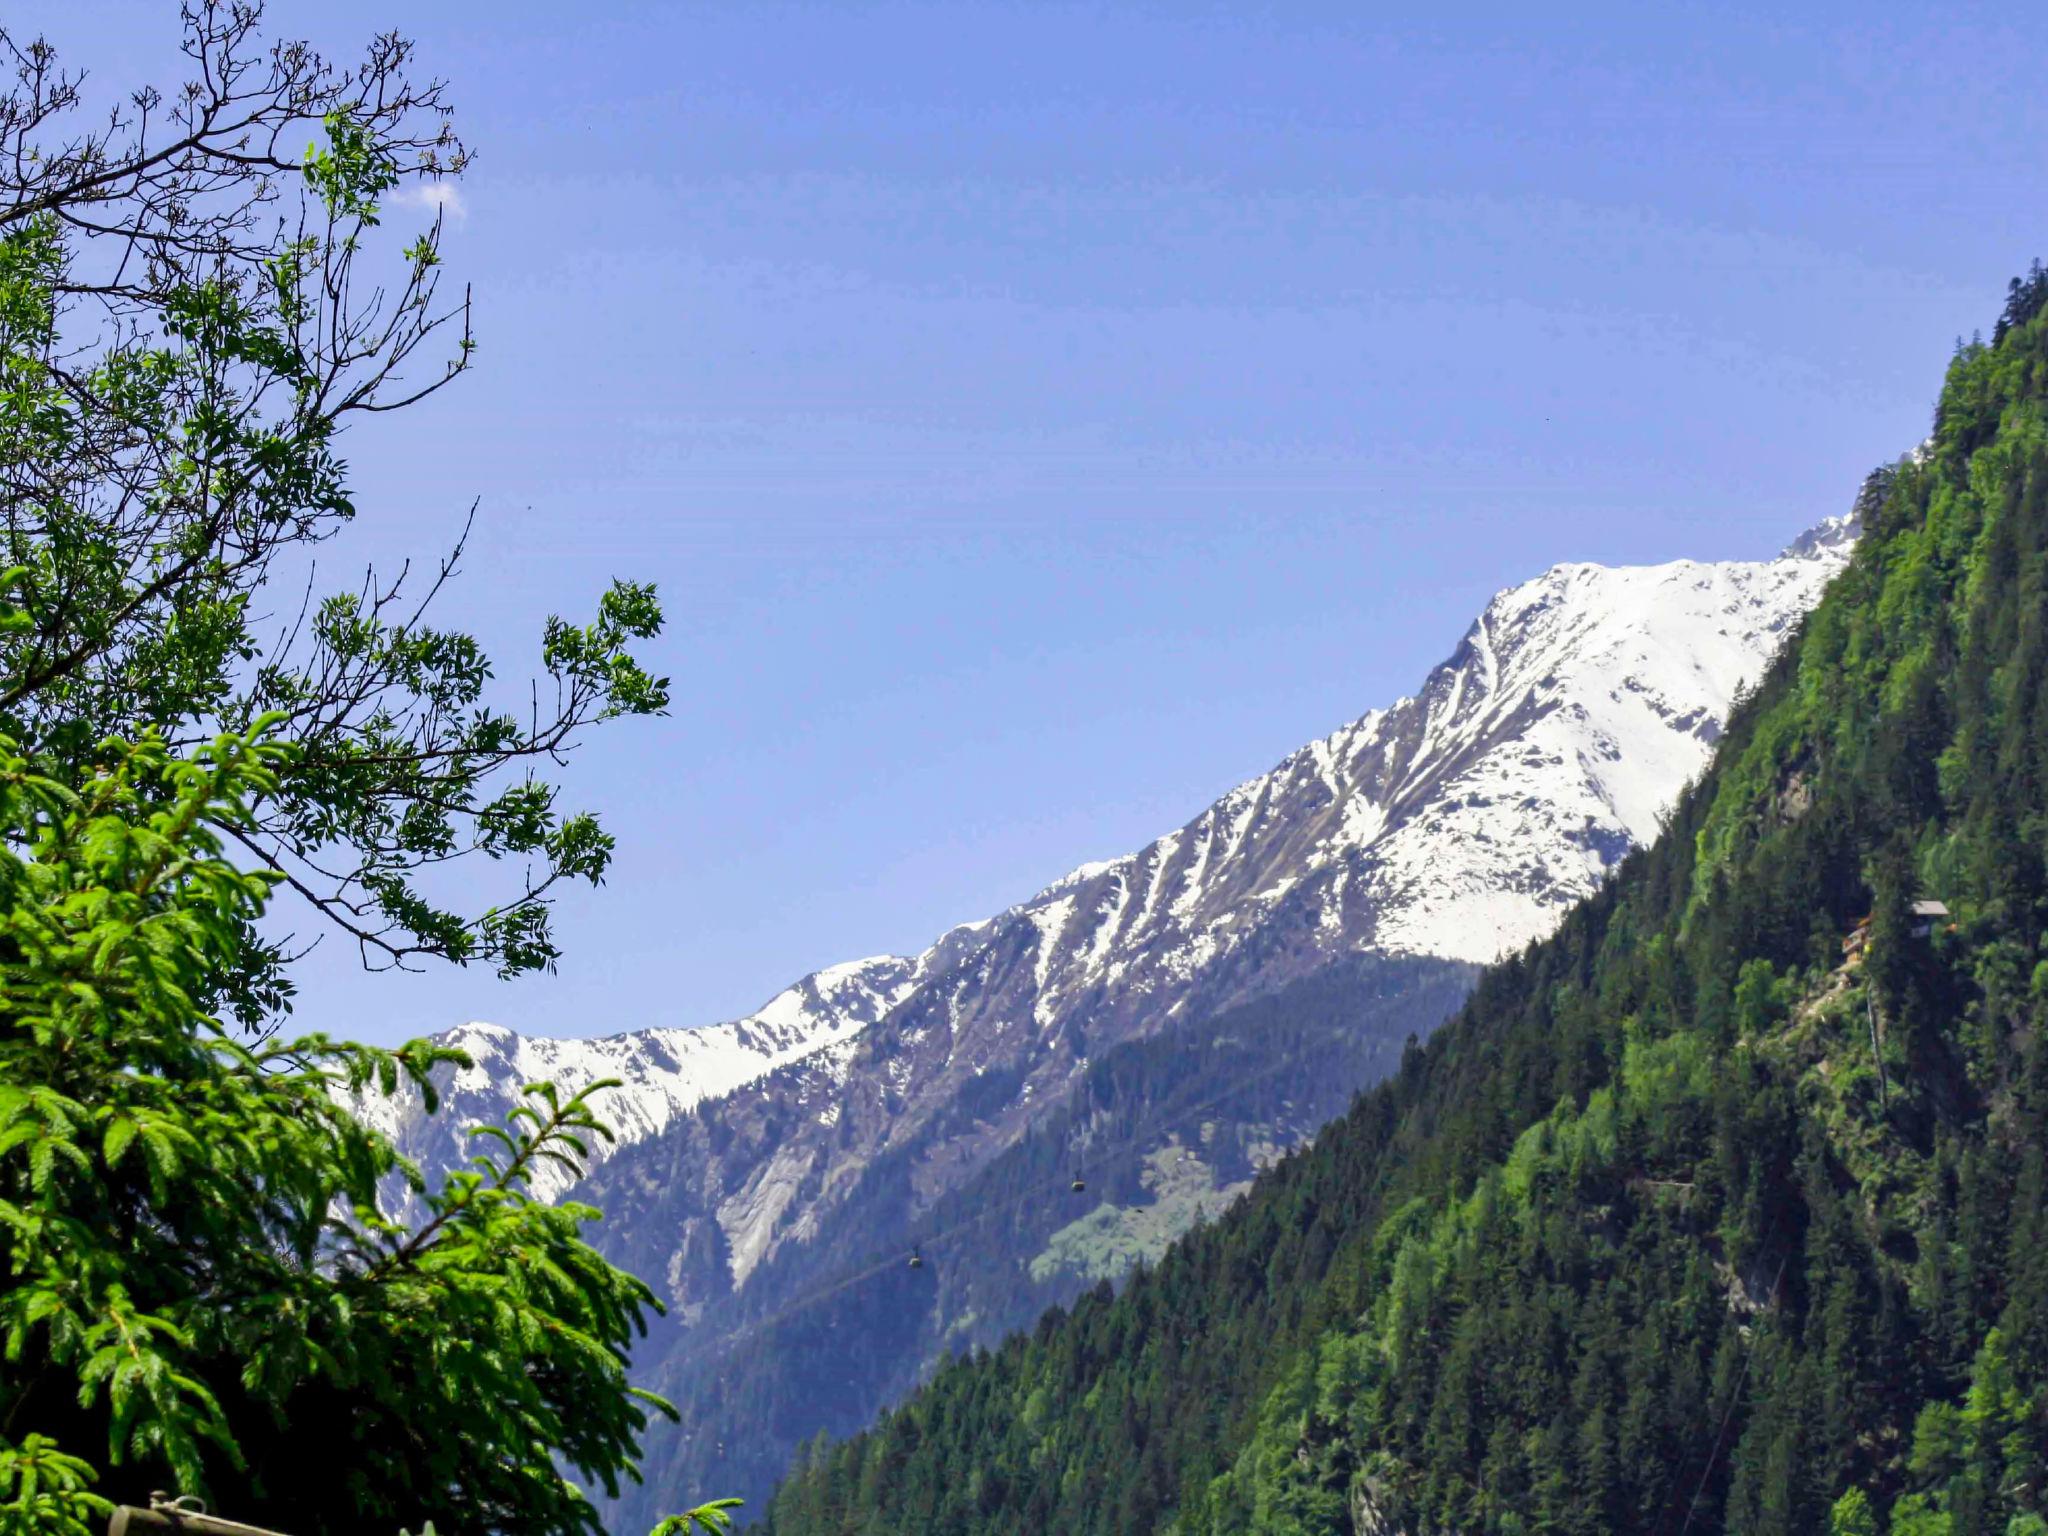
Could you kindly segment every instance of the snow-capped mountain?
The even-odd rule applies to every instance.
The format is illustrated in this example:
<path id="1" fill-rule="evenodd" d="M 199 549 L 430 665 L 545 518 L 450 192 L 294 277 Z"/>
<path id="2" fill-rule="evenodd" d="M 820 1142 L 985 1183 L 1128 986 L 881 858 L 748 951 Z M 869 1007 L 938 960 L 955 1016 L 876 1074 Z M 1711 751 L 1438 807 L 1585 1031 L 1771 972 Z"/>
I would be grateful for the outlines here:
<path id="1" fill-rule="evenodd" d="M 607 1075 L 627 1080 L 601 1105 L 620 1141 L 581 1191 L 608 1214 L 594 1239 L 663 1294 L 671 1319 L 635 1362 L 643 1381 L 681 1402 L 695 1438 L 669 1443 L 650 1489 L 773 1476 L 789 1434 L 729 1406 L 720 1345 L 745 1336 L 749 1371 L 789 1368 L 807 1382 L 843 1364 L 843 1389 L 808 1427 L 849 1428 L 872 1412 L 877 1381 L 906 1383 L 938 1347 L 993 1341 L 1081 1272 L 990 1302 L 943 1299 L 880 1360 L 874 1328 L 808 1340 L 778 1367 L 757 1330 L 818 1294 L 837 1294 L 877 1251 L 937 1240 L 930 1214 L 975 1192 L 1092 1070 L 1165 1030 L 1199 1051 L 1207 1019 L 1327 974 L 1344 956 L 1373 959 L 1373 1041 L 1433 1027 L 1464 963 L 1487 961 L 1544 933 L 1638 842 L 1706 761 L 1737 691 L 1757 676 L 1847 557 L 1856 526 L 1840 518 L 1808 532 L 1774 560 L 1617 568 L 1567 563 L 1497 595 L 1417 692 L 1304 747 L 1140 851 L 1078 868 L 1003 914 L 953 928 L 917 957 L 883 957 L 816 973 L 747 1019 L 703 1030 L 650 1029 L 596 1041 L 531 1040 L 480 1024 L 455 1032 L 476 1065 L 451 1077 L 449 1114 L 425 1118 L 411 1102 L 374 1110 L 405 1149 L 428 1166 L 453 1159 L 456 1126 L 506 1109 L 524 1081 L 546 1075 L 570 1087 Z M 1297 1143 L 1359 1083 L 1314 1083 L 1251 1129 L 1269 1152 Z M 978 1259 L 1043 1280 L 1060 1251 L 1046 1228 L 1012 1233 L 1020 1249 Z M 749 1445 L 746 1468 L 707 1461 L 706 1443 Z M 1151 1211 L 1141 1225 L 1157 1243 L 1176 1229 Z M 1203 1113 L 1228 1125 L 1235 1108 L 1220 1100 Z M 749 1388 L 742 1402 L 771 1403 L 777 1391 Z M 1352 1041 L 1348 1062 L 1380 1044 Z"/>
<path id="2" fill-rule="evenodd" d="M 595 1040 L 543 1039 L 473 1022 L 450 1033 L 476 1064 L 449 1077 L 444 1113 L 428 1118 L 412 1098 L 369 1101 L 364 1112 L 428 1167 L 457 1159 L 461 1126 L 504 1114 L 524 1083 L 546 1076 L 570 1088 L 606 1076 L 626 1080 L 602 1105 L 622 1149 L 661 1134 L 682 1113 L 804 1061 L 824 1128 L 837 1120 L 832 1100 L 871 1025 L 890 1019 L 892 1093 L 910 1088 L 908 1047 L 942 1041 L 937 1079 L 958 1083 L 1009 1056 L 1013 1037 L 1113 1039 L 1269 988 L 1342 953 L 1364 949 L 1483 962 L 1542 934 L 1633 845 L 1647 839 L 1676 791 L 1701 769 L 1737 688 L 1754 677 L 1847 555 L 1855 524 L 1837 517 L 1807 532 L 1775 560 L 1626 567 L 1567 563 L 1497 595 L 1417 693 L 1314 741 L 1137 853 L 1080 867 L 1002 915 L 954 928 L 918 957 L 880 957 L 827 968 L 801 980 L 747 1018 L 706 1028 L 657 1027 Z M 735 1282 L 774 1241 L 777 1203 L 741 1200 L 729 1209 Z M 1054 1091 L 1086 1045 L 1043 1055 L 1014 1108 Z"/>
<path id="3" fill-rule="evenodd" d="M 1497 595 L 1415 696 L 1366 715 L 1227 794 L 1194 820 L 1131 856 L 1081 867 L 973 933 L 982 954 L 998 953 L 1005 933 L 1029 926 L 1029 1022 L 1045 1027 L 1080 1007 L 1141 1012 L 1251 946 L 1265 969 L 1279 953 L 1307 960 L 1356 947 L 1486 962 L 1541 935 L 1633 845 L 1647 839 L 1679 788 L 1702 769 L 1738 687 L 1753 679 L 1841 562 L 1851 538 L 1845 519 L 1812 532 L 1776 561 L 1618 568 L 1572 563 Z M 947 1017 L 953 1030 L 980 993 L 958 989 Z"/>

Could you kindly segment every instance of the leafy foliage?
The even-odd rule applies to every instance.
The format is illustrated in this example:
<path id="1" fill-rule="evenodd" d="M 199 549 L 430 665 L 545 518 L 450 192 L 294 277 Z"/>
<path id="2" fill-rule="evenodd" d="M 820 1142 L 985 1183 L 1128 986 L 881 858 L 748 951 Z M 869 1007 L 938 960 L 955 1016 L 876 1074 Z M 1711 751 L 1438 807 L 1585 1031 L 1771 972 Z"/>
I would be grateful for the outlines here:
<path id="1" fill-rule="evenodd" d="M 358 66 L 338 68 L 300 42 L 261 47 L 258 6 L 193 0 L 183 16 L 193 79 L 177 92 L 138 91 L 102 128 L 65 134 L 82 95 L 48 43 L 0 37 L 17 77 L 0 99 L 0 564 L 20 567 L 14 598 L 24 620 L 0 640 L 0 729 L 56 779 L 75 780 L 105 736 L 153 731 L 178 755 L 269 716 L 271 736 L 299 748 L 247 795 L 245 819 L 220 828 L 241 853 L 283 871 L 288 890 L 377 967 L 435 957 L 518 973 L 554 963 L 549 902 L 562 881 L 601 881 L 613 846 L 591 815 L 562 811 L 554 786 L 536 776 L 601 719 L 663 712 L 668 690 L 633 654 L 662 627 L 659 605 L 645 584 L 615 584 L 587 625 L 549 619 L 540 644 L 545 677 L 522 716 L 489 701 L 493 663 L 472 636 L 427 620 L 463 549 L 460 541 L 423 585 L 408 570 L 287 610 L 275 634 L 265 584 L 307 575 L 307 556 L 357 515 L 341 444 L 350 425 L 421 401 L 473 363 L 468 297 L 443 293 L 441 205 L 407 241 L 382 230 L 404 193 L 434 192 L 467 166 L 440 83 L 412 80 L 410 44 L 379 36 Z M 286 946 L 249 944 L 221 981 L 224 995 L 246 1021 L 274 1015 L 291 995 Z M 473 854 L 523 869 L 510 891 L 478 912 L 451 908 L 431 872 Z"/>
<path id="2" fill-rule="evenodd" d="M 0 1533 L 43 1533 L 47 1536 L 87 1536 L 93 1519 L 107 1515 L 113 1506 L 90 1489 L 95 1475 L 89 1463 L 60 1451 L 48 1436 L 31 1432 L 17 1448 L 0 1441 Z"/>
<path id="3" fill-rule="evenodd" d="M 656 1525 L 650 1536 L 686 1536 L 698 1529 L 718 1535 L 731 1529 L 731 1510 L 740 1506 L 742 1501 L 734 1497 L 713 1501 L 676 1515 L 666 1517 Z"/>
<path id="4" fill-rule="evenodd" d="M 627 1353 L 656 1305 L 647 1286 L 603 1260 L 583 1238 L 594 1208 L 531 1199 L 533 1170 L 587 1159 L 603 1083 L 568 1097 L 541 1083 L 470 1164 L 433 1189 L 344 1106 L 407 1081 L 432 1100 L 429 1069 L 461 1056 L 421 1041 L 388 1051 L 312 1036 L 280 1040 L 293 952 L 260 936 L 273 896 L 286 890 L 383 965 L 429 955 L 517 972 L 551 965 L 550 896 L 559 881 L 602 879 L 612 840 L 529 769 L 560 760 L 587 724 L 664 709 L 667 689 L 634 658 L 662 621 L 650 587 L 617 583 L 587 625 L 549 620 L 540 651 L 555 703 L 519 717 L 486 701 L 493 665 L 471 636 L 425 622 L 454 558 L 417 594 L 399 577 L 307 604 L 272 641 L 259 634 L 275 583 L 357 514 L 339 441 L 351 421 L 415 403 L 469 367 L 468 299 L 442 299 L 439 217 L 401 246 L 379 235 L 399 192 L 463 170 L 440 85 L 409 79 L 410 44 L 384 35 L 354 68 L 336 68 L 302 43 L 261 46 L 257 5 L 193 0 L 182 11 L 191 80 L 175 92 L 135 91 L 99 127 L 66 134 L 83 96 L 48 44 L 0 36 L 16 77 L 0 97 L 0 1187 L 0 1531 L 74 1532 L 166 1485 L 299 1533 L 390 1528 L 425 1517 L 445 1529 L 595 1532 L 599 1520 L 572 1476 L 616 1495 L 657 1399 L 626 1384 Z M 510 897 L 466 914 L 438 904 L 425 877 L 470 853 L 525 867 Z M 382 1217 L 376 1196 L 395 1179 L 412 1184 L 427 1214 L 411 1228 Z M 720 1529 L 731 1500 L 676 1519 Z"/>
<path id="5" fill-rule="evenodd" d="M 589 1504 L 550 1465 L 554 1457 L 616 1491 L 650 1401 L 624 1386 L 625 1354 L 653 1300 L 645 1286 L 602 1261 L 581 1237 L 594 1209 L 536 1203 L 525 1191 L 537 1163 L 581 1159 L 600 1127 L 583 1094 L 564 1097 L 542 1084 L 469 1168 L 423 1194 L 430 1217 L 410 1231 L 377 1215 L 378 1181 L 415 1174 L 342 1106 L 342 1095 L 426 1076 L 449 1052 L 419 1042 L 391 1052 L 319 1038 L 251 1045 L 195 1008 L 216 966 L 232 960 L 275 879 L 228 862 L 215 824 L 245 819 L 247 799 L 270 788 L 289 751 L 256 730 L 179 760 L 157 739 L 102 745 L 102 772 L 79 792 L 41 776 L 16 752 L 0 757 L 0 947 L 7 1010 L 0 1039 L 0 1330 L 7 1366 L 0 1422 L 29 1425 L 99 1462 L 108 1488 L 136 1496 L 167 1475 L 184 1489 L 238 1488 L 246 1512 L 304 1532 L 429 1515 L 457 1528 L 596 1529 Z M 21 1450 L 49 1462 L 47 1441 Z"/>
<path id="6" fill-rule="evenodd" d="M 1676 806 L 1665 834 L 1548 939 L 1486 973 L 1464 1013 L 1218 1225 L 1186 1239 L 1118 1296 L 1105 1288 L 982 1360 L 956 1363 L 862 1437 L 814 1451 L 774 1498 L 776 1532 L 994 1531 L 1666 1531 L 1991 1533 L 2042 1529 L 2048 1495 L 2048 321 L 2033 277 L 2015 286 L 1997 342 L 1956 354 L 1927 449 L 1872 478 L 1857 557 L 1731 724 L 1711 773 Z M 1868 915 L 1868 951 L 1844 961 L 1843 938 Z M 1931 893 L 1953 912 L 1937 925 L 1911 911 Z"/>

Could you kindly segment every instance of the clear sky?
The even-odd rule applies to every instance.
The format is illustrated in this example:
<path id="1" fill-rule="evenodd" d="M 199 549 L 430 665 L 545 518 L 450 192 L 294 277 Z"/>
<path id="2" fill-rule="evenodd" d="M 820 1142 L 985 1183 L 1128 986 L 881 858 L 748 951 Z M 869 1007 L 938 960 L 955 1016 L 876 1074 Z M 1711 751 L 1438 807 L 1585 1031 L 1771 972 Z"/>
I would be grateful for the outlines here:
<path id="1" fill-rule="evenodd" d="M 402 26 L 452 84 L 461 130 L 479 152 L 448 241 L 451 269 L 476 287 L 480 369 L 426 407 L 351 438 L 364 520 L 323 558 L 337 584 L 370 559 L 433 555 L 478 498 L 479 546 L 442 614 L 488 636 L 507 678 L 523 677 L 547 611 L 581 612 L 613 573 L 657 580 L 672 620 L 655 658 L 675 682 L 673 716 L 602 733 L 569 770 L 570 800 L 600 808 L 623 844 L 608 888 L 565 904 L 560 974 L 506 985 L 479 971 L 369 981 L 333 946 L 306 973 L 302 1023 L 383 1041 L 481 1016 L 535 1032 L 587 1033 L 734 1017 L 817 965 L 922 946 L 945 927 L 1018 901 L 1075 863 L 1136 848 L 1309 738 L 1412 689 L 1493 591 L 1558 561 L 1760 557 L 1847 502 L 1863 472 L 1920 439 L 1952 341 L 1994 319 L 2007 277 L 2048 248 L 2048 22 L 2027 6 L 1641 6 L 587 4 L 420 0 L 401 6 L 273 0 L 270 30 L 352 47 L 374 28 Z M 173 4 L 29 3 L 11 14 L 109 82 L 164 74 Z"/>

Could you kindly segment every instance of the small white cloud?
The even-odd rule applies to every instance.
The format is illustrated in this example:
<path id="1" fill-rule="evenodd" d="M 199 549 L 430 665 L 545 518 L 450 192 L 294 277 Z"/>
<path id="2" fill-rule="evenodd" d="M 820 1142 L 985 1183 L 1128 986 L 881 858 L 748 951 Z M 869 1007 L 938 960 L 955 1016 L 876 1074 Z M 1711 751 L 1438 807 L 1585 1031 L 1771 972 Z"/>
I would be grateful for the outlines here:
<path id="1" fill-rule="evenodd" d="M 412 183 L 398 193 L 395 200 L 400 206 L 419 208 L 438 213 L 450 222 L 458 222 L 467 217 L 467 207 L 457 184 L 451 180 L 435 179 Z"/>

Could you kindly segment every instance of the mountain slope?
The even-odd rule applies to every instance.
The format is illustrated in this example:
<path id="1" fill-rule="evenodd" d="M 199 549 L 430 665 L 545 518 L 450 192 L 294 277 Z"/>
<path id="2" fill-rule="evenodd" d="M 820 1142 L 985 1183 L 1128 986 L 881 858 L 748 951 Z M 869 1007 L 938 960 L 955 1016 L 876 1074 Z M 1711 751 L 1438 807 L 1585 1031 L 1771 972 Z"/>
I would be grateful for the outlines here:
<path id="1" fill-rule="evenodd" d="M 842 1042 L 884 1015 L 912 989 L 917 973 L 913 961 L 879 957 L 827 968 L 806 977 L 744 1019 L 702 1028 L 660 1027 L 589 1040 L 524 1036 L 493 1023 L 469 1022 L 436 1038 L 468 1053 L 471 1065 L 437 1072 L 441 1112 L 429 1115 L 417 1093 L 365 1094 L 353 1104 L 359 1116 L 385 1133 L 411 1158 L 428 1168 L 454 1167 L 466 1159 L 466 1127 L 501 1123 L 527 1083 L 546 1079 L 571 1089 L 608 1077 L 622 1080 L 604 1099 L 604 1115 L 618 1141 L 590 1149 L 597 1163 L 617 1148 L 659 1135 L 680 1115 L 704 1100 L 721 1096 L 815 1050 Z M 542 1199 L 555 1199 L 569 1181 L 559 1167 L 536 1169 L 533 1188 Z"/>
<path id="2" fill-rule="evenodd" d="M 1392 1071 L 1414 1034 L 1447 1016 L 1467 993 L 1474 968 L 1457 961 L 1350 955 L 1252 1001 L 1115 1046 L 1090 1062 L 1060 1103 L 1045 1105 L 1022 1138 L 924 1211 L 900 1201 L 922 1147 L 916 1140 L 878 1155 L 860 1174 L 866 1193 L 827 1215 L 808 1251 L 830 1258 L 798 1292 L 788 1291 L 786 1259 L 635 1373 L 678 1405 L 681 1423 L 651 1433 L 648 1491 L 631 1498 L 613 1525 L 624 1531 L 698 1487 L 767 1487 L 786 1469 L 796 1448 L 822 1431 L 850 1431 L 899 1398 L 948 1350 L 998 1339 L 1091 1284 L 1120 1277 L 1133 1263 L 1155 1261 L 1175 1236 L 1234 1202 L 1258 1172 L 1346 1107 L 1357 1090 Z M 639 1228 L 665 1207 L 658 1194 L 644 1204 L 627 1200 L 615 1214 Z M 913 1273 L 905 1262 L 912 1243 L 925 1263 Z"/>
<path id="3" fill-rule="evenodd" d="M 1756 675 L 1846 556 L 1855 529 L 1843 518 L 1812 531 L 1777 560 L 1616 569 L 1566 564 L 1497 595 L 1416 694 L 1309 745 L 1136 854 L 1084 867 L 1002 915 L 953 929 L 922 954 L 833 968 L 791 988 L 752 1018 L 705 1031 L 648 1030 L 588 1042 L 528 1040 L 482 1025 L 460 1032 L 476 1064 L 446 1078 L 447 1112 L 430 1118 L 410 1099 L 372 1106 L 404 1150 L 428 1166 L 455 1161 L 465 1123 L 499 1116 L 535 1075 L 575 1086 L 603 1075 L 627 1079 L 607 1109 L 621 1137 L 582 1192 L 610 1215 L 597 1237 L 608 1256 L 654 1281 L 672 1312 L 635 1362 L 642 1380 L 679 1401 L 685 1426 L 653 1437 L 651 1492 L 630 1496 L 622 1525 L 698 1487 L 765 1485 L 810 1432 L 854 1429 L 950 1348 L 990 1342 L 1135 1257 L 1149 1257 L 1250 1174 L 1243 1155 L 1181 1166 L 1201 1123 L 1116 1118 L 1076 1128 L 1056 1160 L 1123 1159 L 1109 1206 L 1034 1203 L 1004 1221 L 972 1277 L 958 1272 L 916 1312 L 832 1355 L 829 1339 L 777 1354 L 787 1329 L 763 1326 L 904 1251 L 949 1210 L 1002 1187 L 1028 1134 L 1060 1106 L 1125 1069 L 1122 1048 L 1171 1030 L 1204 1055 L 1178 1102 L 1209 1104 L 1210 1134 L 1267 1157 L 1291 1147 L 1395 1062 L 1399 1040 L 1434 1028 L 1465 984 L 1465 967 L 1544 932 L 1656 826 L 1659 811 L 1704 762 L 1737 688 Z M 1357 991 L 1316 1043 L 1271 1064 L 1284 1104 L 1240 1093 L 1241 1057 L 1207 1049 L 1213 1020 L 1295 985 Z M 1363 954 L 1384 962 L 1366 979 L 1321 980 L 1333 962 Z M 752 1374 L 715 1381 L 744 1344 Z"/>
<path id="4" fill-rule="evenodd" d="M 1571 563 L 1497 595 L 1419 692 L 1307 746 L 1135 855 L 1082 867 L 1009 912 L 952 930 L 921 955 L 856 961 L 807 976 L 747 1018 L 705 1029 L 662 1027 L 592 1040 L 521 1037 L 491 1024 L 468 1024 L 444 1037 L 473 1054 L 474 1066 L 442 1078 L 446 1112 L 429 1117 L 414 1096 L 366 1099 L 360 1110 L 426 1167 L 460 1161 L 463 1126 L 499 1120 L 525 1082 L 546 1076 L 569 1088 L 609 1075 L 626 1081 L 606 1102 L 620 1148 L 660 1135 L 682 1111 L 854 1037 L 905 1003 L 956 1032 L 1091 1019 L 1117 1036 L 1199 1003 L 1211 1007 L 1314 969 L 1332 956 L 1364 949 L 1483 962 L 1546 931 L 1563 909 L 1592 889 L 1625 850 L 1654 833 L 1658 812 L 1700 767 L 1738 686 L 1755 674 L 1843 559 L 1855 533 L 1847 518 L 1816 527 L 1775 561 L 1617 568 Z"/>
<path id="5" fill-rule="evenodd" d="M 731 1413 L 753 1391 L 742 1381 L 710 1385 L 736 1334 L 762 1362 L 761 1324 L 866 1270 L 880 1249 L 902 1256 L 942 1202 L 965 1198 L 996 1162 L 1118 1047 L 1180 1024 L 1192 1029 L 1354 954 L 1468 961 L 1541 933 L 1656 824 L 1658 811 L 1701 764 L 1736 689 L 1756 673 L 1843 559 L 1854 531 L 1843 519 L 1776 561 L 1615 570 L 1566 565 L 1498 596 L 1418 694 L 1307 747 L 1137 854 L 1081 869 L 999 917 L 953 930 L 913 963 L 915 983 L 879 1023 L 756 1080 L 611 1159 L 587 1188 L 618 1229 L 607 1252 L 661 1286 L 675 1318 L 640 1354 L 644 1380 L 682 1401 L 690 1440 L 656 1434 L 654 1493 L 628 1502 L 624 1525 L 674 1491 L 772 1477 L 795 1440 Z M 1044 1287 L 995 1287 L 1005 1305 L 966 1305 L 966 1288 L 943 1290 L 914 1322 L 889 1331 L 895 1355 L 870 1339 L 816 1365 L 819 1376 L 851 1385 L 805 1395 L 808 1427 L 852 1428 L 875 1406 L 869 1383 L 912 1380 L 942 1347 L 991 1341 L 1098 1272 L 1090 1251 L 1155 1252 L 1203 1203 L 1183 1197 L 1167 1210 L 1102 1217 L 1109 1228 L 1143 1227 L 1149 1246 L 1075 1237 L 1053 1258 L 1041 1251 L 1064 1219 L 1049 1213 L 990 1260 L 1017 1269 L 1038 1262 Z M 1435 969 L 1399 973 L 1416 990 L 1404 1008 L 1373 1002 L 1375 1039 L 1428 1031 L 1446 1012 Z M 1315 1102 L 1331 1113 L 1366 1079 L 1346 1079 Z M 1170 1133 L 1156 1127 L 1151 1142 L 1122 1149 L 1139 1160 L 1164 1150 Z M 1312 1123 L 1292 1122 L 1277 1147 L 1292 1146 Z"/>
<path id="6" fill-rule="evenodd" d="M 1733 722 L 1710 775 L 1677 803 L 1667 831 L 1541 943 L 1486 972 L 1466 1009 L 1387 1083 L 1117 1296 L 1099 1290 L 988 1357 L 954 1363 L 868 1435 L 814 1452 L 774 1500 L 774 1531 L 1358 1531 L 2042 1531 L 2048 1473 L 2048 384 L 2048 278 L 2016 286 L 1994 346 L 1959 352 L 1925 453 L 1872 481 L 1861 504 L 1869 530 L 1847 573 Z M 1936 896 L 1953 911 L 1952 926 L 1914 906 Z M 1843 947 L 1867 912 L 1868 945 Z"/>

